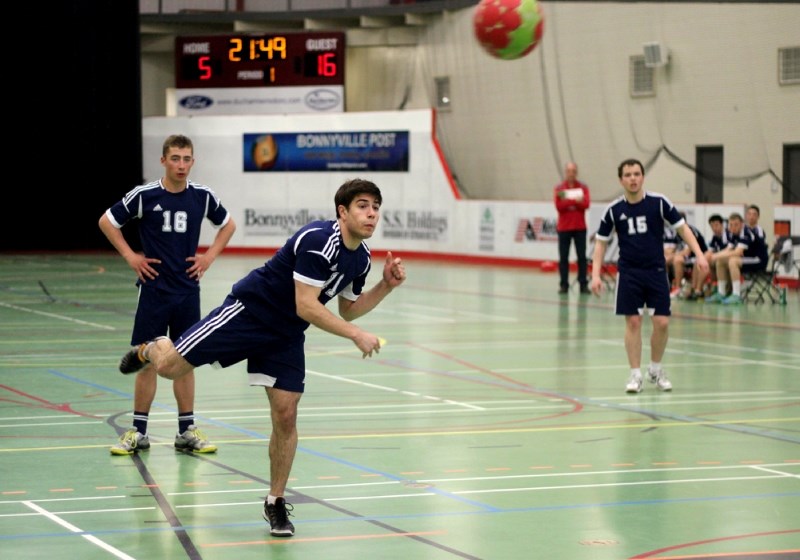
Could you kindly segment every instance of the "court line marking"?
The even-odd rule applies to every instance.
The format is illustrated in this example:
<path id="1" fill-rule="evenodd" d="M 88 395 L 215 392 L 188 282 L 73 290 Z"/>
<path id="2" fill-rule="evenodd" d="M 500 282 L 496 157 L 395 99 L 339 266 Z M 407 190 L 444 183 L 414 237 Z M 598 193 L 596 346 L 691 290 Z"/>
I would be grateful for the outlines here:
<path id="1" fill-rule="evenodd" d="M 104 542 L 93 535 L 87 534 L 81 529 L 42 508 L 36 504 L 30 501 L 22 501 L 23 504 L 56 523 L 74 533 L 79 533 L 81 537 L 96 545 L 102 549 L 110 553 L 121 560 L 135 560 L 135 558 Z"/>
<path id="2" fill-rule="evenodd" d="M 360 381 L 337 375 L 328 374 L 307 369 L 305 373 L 320 377 L 353 384 L 388 392 L 420 397 L 469 409 L 482 411 L 485 410 L 481 407 L 462 402 L 456 401 L 449 399 L 427 395 L 421 393 L 399 389 L 392 387 Z"/>
<path id="3" fill-rule="evenodd" d="M 741 424 L 781 423 L 792 422 L 800 422 L 800 416 L 789 418 L 770 418 L 727 420 L 723 421 L 697 420 L 651 422 L 624 424 L 561 426 L 501 429 L 432 431 L 424 432 L 380 433 L 344 434 L 309 436 L 300 436 L 299 441 L 354 440 L 400 438 L 408 437 L 413 438 L 419 437 L 479 435 L 484 434 L 510 434 L 548 432 L 629 429 L 641 430 L 651 428 L 666 428 L 671 427 L 694 428 L 701 426 L 731 426 Z M 85 445 L 15 448 L 0 448 L 0 453 L 29 452 L 103 448 L 108 448 L 106 443 L 96 445 Z M 238 443 L 242 444 L 260 442 L 268 439 L 267 435 L 255 435 L 249 438 L 223 440 L 225 444 Z M 174 442 L 170 441 L 150 443 L 155 446 L 173 446 Z"/>
<path id="4" fill-rule="evenodd" d="M 680 467 L 639 468 L 604 470 L 533 473 L 514 475 L 456 477 L 444 478 L 425 478 L 415 479 L 414 483 L 427 484 L 444 484 L 466 482 L 495 482 L 513 480 L 550 479 L 628 475 L 638 475 L 652 473 L 698 472 L 702 471 L 709 472 L 744 470 L 755 470 L 768 472 L 773 474 L 753 477 L 723 477 L 684 479 L 683 482 L 702 482 L 708 480 L 718 481 L 747 479 L 792 478 L 800 477 L 800 473 L 796 474 L 777 469 L 794 466 L 800 467 L 799 463 L 771 463 L 756 465 L 723 465 Z M 303 491 L 331 489 L 362 488 L 403 485 L 409 481 L 395 479 L 388 480 L 354 483 L 302 485 L 292 486 L 292 490 Z M 213 490 L 197 490 L 166 492 L 166 496 L 203 496 L 208 495 L 264 493 L 270 489 L 267 487 Z M 48 498 L 32 500 L 2 500 L 0 504 L 16 504 L 29 502 L 44 503 L 111 500 L 116 499 L 128 499 L 129 495 L 114 495 L 110 496 L 79 496 L 60 498 Z M 99 511 L 122 511 L 153 510 L 153 506 L 132 508 L 106 509 Z M 549 488 L 573 488 L 573 485 L 546 487 Z M 78 512 L 59 512 L 62 513 L 89 513 L 93 510 L 83 510 Z M 592 487 L 592 485 L 577 485 L 574 487 Z M 0 517 L 14 516 L 16 514 L 5 514 Z M 260 501 L 247 503 L 264 503 Z"/>
<path id="5" fill-rule="evenodd" d="M 52 313 L 40 311 L 2 302 L 0 302 L 0 306 L 10 308 L 16 310 L 44 316 L 52 318 L 98 328 L 113 331 L 117 330 L 115 327 L 81 320 L 66 316 Z"/>
<path id="6" fill-rule="evenodd" d="M 751 391 L 708 393 L 679 393 L 688 400 L 680 401 L 670 397 L 669 404 L 691 404 L 698 403 L 702 404 L 715 403 L 726 404 L 730 402 L 750 402 L 796 400 L 797 396 L 765 397 L 769 395 L 786 395 L 787 391 L 779 390 Z M 431 407 L 443 407 L 444 403 L 415 403 L 408 403 L 338 406 L 304 406 L 301 410 L 310 411 L 320 411 L 349 409 L 358 410 L 381 409 L 394 410 L 406 408 Z M 257 419 L 263 417 L 264 407 L 252 408 L 212 409 L 203 411 L 203 415 L 219 418 L 219 414 L 235 412 L 240 413 L 258 413 Z M 26 416 L 15 416 L 3 417 L 2 421 L 38 420 L 57 419 L 68 420 L 73 418 L 78 419 L 74 415 L 58 414 L 56 415 Z M 537 402 L 528 398 L 521 399 L 473 400 L 468 402 L 477 406 L 515 404 Z M 155 410 L 150 412 L 150 420 L 158 422 L 174 420 L 175 410 Z M 744 398 L 691 400 L 696 397 L 724 397 L 728 396 L 743 397 L 748 395 L 755 396 L 765 396 L 753 399 Z M 616 394 L 597 398 L 604 400 L 617 400 L 628 401 L 632 398 L 628 395 L 620 395 Z M 549 409 L 559 405 L 534 405 L 533 408 L 542 408 Z M 487 410 L 494 411 L 504 409 L 490 406 Z M 168 420 L 158 420 L 157 416 L 166 416 Z M 62 422 L 62 424 L 69 426 L 75 422 Z M 97 413 L 104 417 L 111 413 Z M 646 395 L 639 395 L 637 399 L 641 399 Z M 543 399 L 548 402 L 554 399 Z M 659 404 L 656 400 L 651 404 Z M 241 416 L 245 419 L 250 416 Z M 0 427 L 13 427 L 1 425 Z"/>
<path id="7" fill-rule="evenodd" d="M 390 538 L 441 535 L 447 534 L 447 531 L 439 530 L 435 531 L 407 532 L 381 534 L 359 535 L 349 535 L 322 537 L 313 537 L 285 539 L 275 539 L 265 540 L 202 544 L 201 547 L 206 548 L 212 548 L 249 545 L 280 544 L 294 544 L 310 542 L 319 542 L 380 539 Z"/>

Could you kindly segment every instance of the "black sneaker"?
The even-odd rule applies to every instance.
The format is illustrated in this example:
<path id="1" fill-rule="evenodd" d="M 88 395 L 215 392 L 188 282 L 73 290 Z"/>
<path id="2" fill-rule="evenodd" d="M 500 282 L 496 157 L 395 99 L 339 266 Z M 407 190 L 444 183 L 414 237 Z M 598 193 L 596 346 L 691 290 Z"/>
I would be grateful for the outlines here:
<path id="1" fill-rule="evenodd" d="M 288 519 L 293 509 L 292 505 L 287 503 L 283 497 L 279 497 L 274 505 L 265 502 L 263 514 L 264 519 L 270 524 L 270 535 L 278 537 L 289 537 L 294 535 L 294 526 Z"/>
<path id="2" fill-rule="evenodd" d="M 134 373 L 143 368 L 146 362 L 143 358 L 142 353 L 146 345 L 142 344 L 129 350 L 122 358 L 119 365 L 119 369 L 121 373 L 126 374 Z"/>

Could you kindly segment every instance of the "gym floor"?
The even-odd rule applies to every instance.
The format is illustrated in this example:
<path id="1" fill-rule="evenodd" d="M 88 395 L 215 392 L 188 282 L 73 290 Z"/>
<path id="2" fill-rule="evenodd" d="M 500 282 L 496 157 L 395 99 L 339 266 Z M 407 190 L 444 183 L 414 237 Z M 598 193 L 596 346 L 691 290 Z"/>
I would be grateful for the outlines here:
<path id="1" fill-rule="evenodd" d="M 198 425 L 220 450 L 212 455 L 178 453 L 172 445 L 178 421 L 169 381 L 161 379 L 150 421 L 151 450 L 131 456 L 112 456 L 108 449 L 131 423 L 133 377 L 120 375 L 116 364 L 129 346 L 136 296 L 133 274 L 115 253 L 71 254 L 0 254 L 0 548 L 3 558 L 272 559 L 551 559 L 564 560 L 677 559 L 752 560 L 800 558 L 800 293 L 790 290 L 787 305 L 764 303 L 731 307 L 675 300 L 665 366 L 675 389 L 663 394 L 647 383 L 641 394 L 624 393 L 628 369 L 623 343 L 623 319 L 613 314 L 611 293 L 598 297 L 557 293 L 557 275 L 530 269 L 409 260 L 407 282 L 358 324 L 388 340 L 378 356 L 364 360 L 351 342 L 311 328 L 307 334 L 307 389 L 300 403 L 298 450 L 287 493 L 297 534 L 285 540 L 271 537 L 261 514 L 268 485 L 269 412 L 264 390 L 248 386 L 244 364 L 224 369 L 198 368 L 195 411 Z M 220 303 L 233 283 L 267 257 L 222 255 L 201 282 L 204 312 Z M 648 362 L 650 324 L 645 321 L 644 364 Z"/>

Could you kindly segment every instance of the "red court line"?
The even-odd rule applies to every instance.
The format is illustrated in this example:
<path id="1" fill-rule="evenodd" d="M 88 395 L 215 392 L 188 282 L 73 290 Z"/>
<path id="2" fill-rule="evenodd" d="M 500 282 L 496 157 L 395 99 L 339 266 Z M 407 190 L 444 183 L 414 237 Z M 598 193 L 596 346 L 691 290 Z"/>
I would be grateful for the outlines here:
<path id="1" fill-rule="evenodd" d="M 632 557 L 628 560 L 636 560 L 648 558 L 658 558 L 658 560 L 697 559 L 708 558 L 715 558 L 737 556 L 752 556 L 768 554 L 781 554 L 791 552 L 800 552 L 800 549 L 796 550 L 776 550 L 769 552 L 723 553 L 714 553 L 690 555 L 678 556 L 657 556 L 661 553 L 695 546 L 718 542 L 723 542 L 757 537 L 796 533 L 800 533 L 800 529 L 779 531 L 752 533 L 699 541 L 681 544 L 644 553 Z"/>

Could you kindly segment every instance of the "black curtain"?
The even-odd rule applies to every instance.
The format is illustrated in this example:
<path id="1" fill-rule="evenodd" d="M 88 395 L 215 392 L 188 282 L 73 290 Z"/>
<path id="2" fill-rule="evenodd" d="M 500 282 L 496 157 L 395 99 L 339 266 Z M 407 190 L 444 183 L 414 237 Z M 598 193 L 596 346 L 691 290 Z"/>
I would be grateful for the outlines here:
<path id="1" fill-rule="evenodd" d="M 103 211 L 142 181 L 141 83 L 138 0 L 61 0 L 53 3 L 27 2 L 20 7 L 26 14 L 14 16 L 16 21 L 26 22 L 26 27 L 17 31 L 26 39 L 6 42 L 6 48 L 18 48 L 13 72 L 17 77 L 4 80 L 9 96 L 6 103 L 6 140 L 13 145 L 6 156 L 5 211 L 1 219 L 0 250 L 78 250 L 113 249 L 96 225 Z"/>

